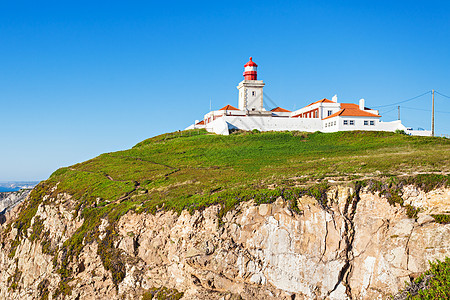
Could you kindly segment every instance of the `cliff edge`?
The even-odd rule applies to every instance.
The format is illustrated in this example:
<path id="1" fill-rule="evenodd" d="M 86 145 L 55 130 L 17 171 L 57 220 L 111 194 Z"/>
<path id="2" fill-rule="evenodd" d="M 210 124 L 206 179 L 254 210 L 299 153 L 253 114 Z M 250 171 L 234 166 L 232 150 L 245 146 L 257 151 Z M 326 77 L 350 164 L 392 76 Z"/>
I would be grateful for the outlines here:
<path id="1" fill-rule="evenodd" d="M 450 256 L 450 193 L 448 169 L 449 141 L 442 139 L 409 137 L 387 133 L 366 133 L 350 132 L 331 134 L 275 133 L 251 134 L 223 137 L 203 134 L 156 137 L 125 151 L 105 154 L 86 162 L 58 170 L 47 180 L 36 186 L 26 199 L 9 212 L 9 216 L 0 229 L 0 299 L 149 299 L 153 297 L 177 299 L 388 299 L 429 268 L 429 262 Z"/>

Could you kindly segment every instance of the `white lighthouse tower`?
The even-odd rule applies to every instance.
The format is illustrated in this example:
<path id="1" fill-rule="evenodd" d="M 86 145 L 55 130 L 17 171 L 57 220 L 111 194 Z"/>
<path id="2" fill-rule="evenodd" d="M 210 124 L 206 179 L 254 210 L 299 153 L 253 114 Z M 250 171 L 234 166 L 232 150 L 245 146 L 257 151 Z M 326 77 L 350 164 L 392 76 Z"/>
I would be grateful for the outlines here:
<path id="1" fill-rule="evenodd" d="M 239 91 L 239 110 L 246 111 L 247 114 L 253 114 L 252 112 L 257 114 L 265 111 L 263 107 L 263 88 L 265 84 L 262 80 L 257 80 L 257 64 L 252 61 L 252 56 L 250 59 L 244 66 L 244 80 L 240 82 L 237 88 Z"/>

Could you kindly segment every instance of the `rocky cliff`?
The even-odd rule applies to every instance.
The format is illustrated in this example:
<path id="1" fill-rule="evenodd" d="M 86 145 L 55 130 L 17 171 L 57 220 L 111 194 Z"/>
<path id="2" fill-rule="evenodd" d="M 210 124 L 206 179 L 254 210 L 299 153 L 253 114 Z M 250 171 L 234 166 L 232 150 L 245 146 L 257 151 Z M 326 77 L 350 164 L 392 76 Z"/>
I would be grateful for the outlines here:
<path id="1" fill-rule="evenodd" d="M 21 189 L 21 190 L 14 192 L 4 192 L 0 193 L 0 224 L 1 224 L 5 223 L 7 218 L 6 217 L 8 212 L 14 208 L 17 205 L 26 199 L 26 198 L 29 194 L 31 190 L 32 189 Z"/>
<path id="2" fill-rule="evenodd" d="M 426 192 L 412 185 L 402 187 L 403 207 L 377 192 L 369 191 L 368 187 L 340 185 L 328 189 L 325 201 L 320 202 L 306 195 L 298 199 L 295 208 L 281 197 L 272 203 L 258 205 L 253 201 L 242 202 L 222 216 L 219 206 L 211 206 L 201 211 L 178 213 L 160 210 L 153 214 L 128 212 L 114 221 L 102 218 L 97 230 L 98 238 L 93 240 L 82 236 L 74 243 L 74 236 L 86 225 L 83 215 L 77 211 L 77 200 L 67 194 L 45 195 L 30 219 L 25 234 L 19 238 L 21 223 L 14 218 L 26 203 L 21 204 L 12 211 L 11 219 L 2 225 L 0 257 L 0 299 L 53 299 L 57 298 L 78 299 L 139 299 L 146 292 L 154 288 L 165 287 L 179 291 L 174 297 L 186 299 L 305 299 L 387 299 L 404 287 L 404 282 L 409 281 L 428 268 L 428 261 L 450 256 L 450 224 L 438 224 L 431 215 L 450 212 L 450 188 L 443 187 Z M 421 209 L 412 216 L 407 211 L 408 204 Z"/>

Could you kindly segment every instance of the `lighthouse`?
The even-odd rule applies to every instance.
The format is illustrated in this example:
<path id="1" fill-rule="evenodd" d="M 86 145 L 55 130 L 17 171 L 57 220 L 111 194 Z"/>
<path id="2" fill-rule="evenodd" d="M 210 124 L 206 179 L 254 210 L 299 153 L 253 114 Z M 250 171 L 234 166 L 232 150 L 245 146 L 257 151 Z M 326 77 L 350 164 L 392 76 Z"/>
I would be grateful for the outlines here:
<path id="1" fill-rule="evenodd" d="M 248 114 L 260 113 L 264 111 L 263 104 L 263 88 L 265 84 L 262 80 L 257 80 L 257 69 L 258 65 L 253 61 L 251 56 L 249 60 L 244 66 L 244 80 L 240 82 L 237 88 L 239 91 L 239 109 L 244 111 Z"/>
<path id="2" fill-rule="evenodd" d="M 257 80 L 257 64 L 252 61 L 252 57 L 250 57 L 248 62 L 244 65 L 244 72 L 243 77 L 244 75 L 245 80 Z"/>

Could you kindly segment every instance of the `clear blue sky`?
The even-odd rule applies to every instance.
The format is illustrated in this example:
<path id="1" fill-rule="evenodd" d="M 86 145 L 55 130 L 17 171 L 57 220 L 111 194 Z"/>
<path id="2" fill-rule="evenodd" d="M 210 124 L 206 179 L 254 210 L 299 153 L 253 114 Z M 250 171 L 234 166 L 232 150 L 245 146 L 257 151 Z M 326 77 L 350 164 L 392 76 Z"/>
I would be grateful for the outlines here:
<path id="1" fill-rule="evenodd" d="M 211 97 L 213 110 L 228 104 L 237 105 L 237 83 L 242 80 L 243 66 L 251 55 L 259 65 L 259 79 L 266 81 L 265 92 L 278 105 L 287 109 L 298 108 L 314 101 L 337 94 L 340 102 L 355 102 L 364 97 L 369 107 L 389 104 L 416 96 L 433 89 L 450 96 L 450 1 L 205 1 L 17 1 L 0 2 L 0 180 L 39 180 L 47 178 L 57 168 L 89 159 L 103 153 L 129 148 L 140 141 L 155 135 L 184 128 L 208 111 Z M 402 120 L 406 126 L 430 128 L 430 112 L 410 109 L 431 109 L 431 97 L 427 95 L 402 105 Z M 436 110 L 448 113 L 436 113 L 436 130 L 438 134 L 450 133 L 450 99 L 436 95 Z M 394 106 L 380 109 L 384 122 L 398 118 Z"/>

